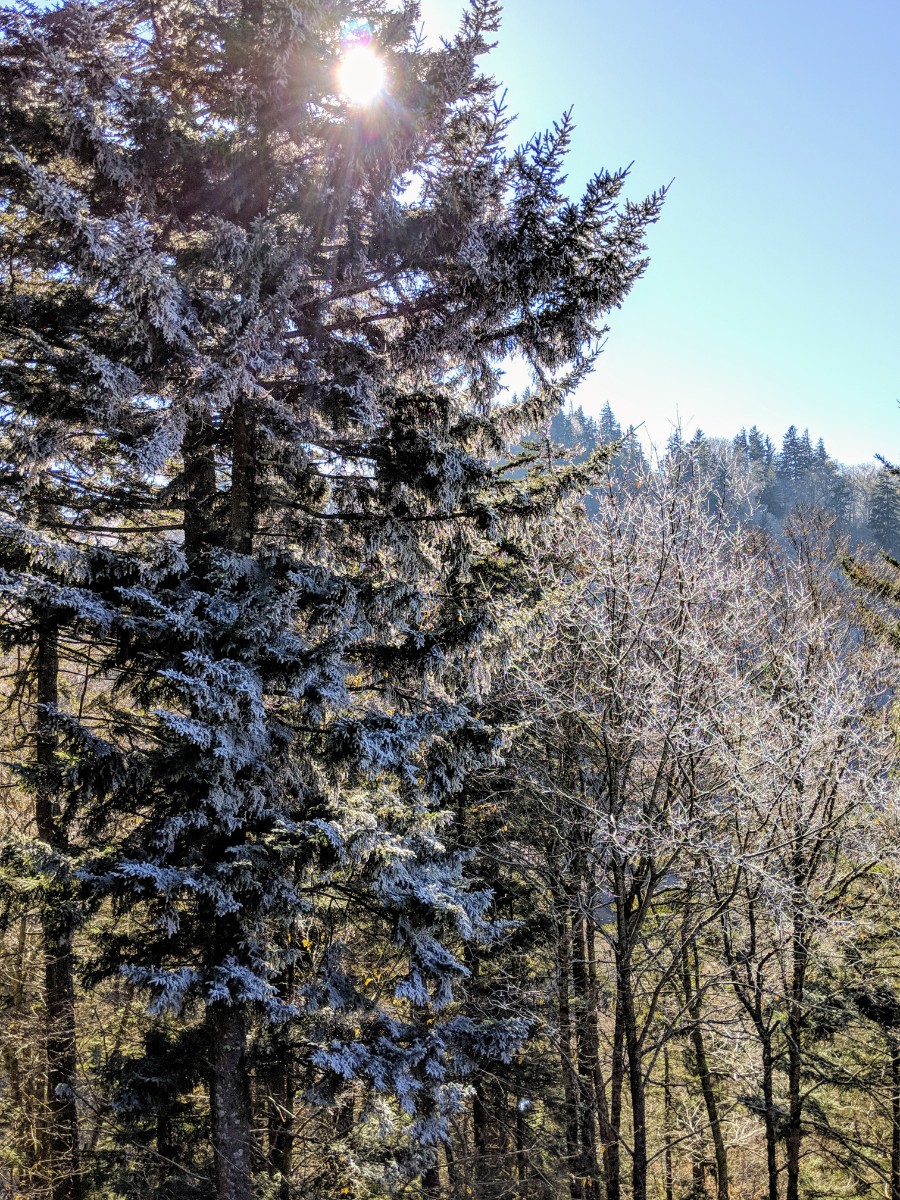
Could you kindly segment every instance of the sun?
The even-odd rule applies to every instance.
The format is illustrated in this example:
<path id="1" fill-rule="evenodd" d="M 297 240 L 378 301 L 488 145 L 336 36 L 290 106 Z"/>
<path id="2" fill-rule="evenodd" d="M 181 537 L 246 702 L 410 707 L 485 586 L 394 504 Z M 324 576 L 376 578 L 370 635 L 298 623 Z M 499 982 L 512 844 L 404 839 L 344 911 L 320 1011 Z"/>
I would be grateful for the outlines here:
<path id="1" fill-rule="evenodd" d="M 369 45 L 358 44 L 348 47 L 342 57 L 338 67 L 338 89 L 343 98 L 356 106 L 368 106 L 383 92 L 386 81 L 386 70 L 383 62 Z"/>

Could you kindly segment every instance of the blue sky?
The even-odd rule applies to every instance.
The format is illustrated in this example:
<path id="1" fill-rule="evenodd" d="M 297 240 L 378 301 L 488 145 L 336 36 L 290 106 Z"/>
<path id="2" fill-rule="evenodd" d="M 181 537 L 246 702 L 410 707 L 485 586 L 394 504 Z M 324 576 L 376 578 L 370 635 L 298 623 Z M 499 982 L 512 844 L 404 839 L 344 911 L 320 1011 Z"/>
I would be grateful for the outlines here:
<path id="1" fill-rule="evenodd" d="M 573 107 L 576 129 L 569 184 L 574 192 L 596 168 L 634 164 L 628 194 L 636 197 L 674 179 L 660 222 L 650 233 L 651 267 L 612 321 L 607 348 L 577 399 L 591 412 L 608 400 L 623 424 L 641 422 L 655 441 L 664 441 L 674 421 L 721 436 L 754 422 L 778 440 L 790 422 L 824 438 L 830 453 L 846 462 L 864 461 L 877 452 L 900 456 L 900 5 L 859 0 L 852 6 L 825 0 L 762 0 L 737 5 L 726 0 L 645 0 L 641 3 L 571 0 L 508 0 L 498 46 L 486 63 L 507 89 L 518 141 Z M 462 7 L 458 0 L 422 0 L 428 33 L 451 33 Z"/>

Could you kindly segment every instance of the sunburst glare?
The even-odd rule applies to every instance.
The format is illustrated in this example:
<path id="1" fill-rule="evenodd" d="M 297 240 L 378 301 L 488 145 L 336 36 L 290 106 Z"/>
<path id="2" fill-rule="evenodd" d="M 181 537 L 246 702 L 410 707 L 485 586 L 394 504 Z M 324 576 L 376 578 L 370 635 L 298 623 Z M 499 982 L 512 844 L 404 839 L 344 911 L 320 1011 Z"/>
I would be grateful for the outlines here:
<path id="1" fill-rule="evenodd" d="M 359 43 L 349 45 L 345 50 L 338 67 L 338 85 L 340 93 L 347 101 L 358 106 L 370 105 L 383 91 L 386 83 L 386 74 L 385 65 L 370 45 Z"/>

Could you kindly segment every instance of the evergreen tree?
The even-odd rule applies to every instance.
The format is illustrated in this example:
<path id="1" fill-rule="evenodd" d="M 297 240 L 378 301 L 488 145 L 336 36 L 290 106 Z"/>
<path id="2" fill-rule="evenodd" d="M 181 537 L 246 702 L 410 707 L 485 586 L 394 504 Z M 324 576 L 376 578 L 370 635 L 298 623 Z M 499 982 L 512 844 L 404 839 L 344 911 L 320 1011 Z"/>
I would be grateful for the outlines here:
<path id="1" fill-rule="evenodd" d="M 896 475 L 889 468 L 885 467 L 876 476 L 870 498 L 868 523 L 872 538 L 877 546 L 886 553 L 896 558 L 900 553 L 900 486 Z"/>
<path id="2" fill-rule="evenodd" d="M 748 452 L 751 462 L 768 467 L 771 461 L 773 450 L 770 440 L 767 435 L 763 436 L 755 425 L 750 428 L 747 438 Z"/>
<path id="3" fill-rule="evenodd" d="M 586 415 L 581 405 L 576 408 L 570 404 L 568 410 L 556 413 L 550 424 L 550 437 L 553 442 L 575 452 L 577 457 L 592 453 L 598 444 L 597 425 L 594 419 Z"/>
<path id="4" fill-rule="evenodd" d="M 586 453 L 591 453 L 598 446 L 598 424 L 595 419 L 585 414 L 583 407 L 579 405 L 572 413 L 572 429 L 578 443 Z"/>
<path id="5" fill-rule="evenodd" d="M 802 447 L 801 439 L 795 426 L 791 424 L 784 435 L 780 452 L 777 458 L 777 467 L 780 478 L 790 485 L 795 485 L 801 471 Z"/>
<path id="6" fill-rule="evenodd" d="M 619 445 L 610 467 L 612 476 L 619 482 L 632 481 L 642 475 L 647 469 L 647 463 L 635 429 L 632 425 L 624 432 L 609 403 L 605 402 L 599 419 L 595 424 L 597 445 L 604 446 Z M 594 498 L 589 505 L 589 511 L 594 511 Z"/>
<path id="7" fill-rule="evenodd" d="M 708 456 L 709 447 L 706 435 L 702 429 L 698 428 L 688 443 L 688 449 L 694 459 L 700 462 L 705 462 Z"/>
<path id="8" fill-rule="evenodd" d="M 613 465 L 613 470 L 619 462 L 626 473 L 633 479 L 642 477 L 649 469 L 649 465 L 638 436 L 638 430 L 634 425 L 630 425 L 625 433 L 625 443 Z"/>
<path id="9" fill-rule="evenodd" d="M 599 421 L 599 437 L 601 444 L 608 444 L 620 440 L 622 436 L 622 429 L 608 401 L 604 404 Z"/>
<path id="10" fill-rule="evenodd" d="M 686 445 L 680 426 L 676 426 L 673 430 L 666 442 L 666 457 L 676 462 L 680 460 L 684 454 Z"/>
<path id="11" fill-rule="evenodd" d="M 808 427 L 798 441 L 797 464 L 797 474 L 799 479 L 805 479 L 813 468 L 815 461 L 815 456 Z"/>
<path id="12" fill-rule="evenodd" d="M 251 1200 L 254 1187 L 249 1057 L 256 1044 L 282 1048 L 266 1086 L 290 1114 L 301 1068 L 309 1098 L 332 1103 L 351 1085 L 395 1098 L 420 1155 L 408 1168 L 433 1186 L 429 1157 L 460 1097 L 457 1079 L 480 1057 L 508 1058 L 521 1028 L 457 1020 L 447 1008 L 466 969 L 461 944 L 490 934 L 487 890 L 469 887 L 446 814 L 468 775 L 493 754 L 493 735 L 476 715 L 479 646 L 490 623 L 490 590 L 510 553 L 509 532 L 569 488 L 583 489 L 593 467 L 520 482 L 491 463 L 521 431 L 544 426 L 592 364 L 607 312 L 619 304 L 645 266 L 643 237 L 661 199 L 619 206 L 625 172 L 597 174 L 576 203 L 562 194 L 570 119 L 508 154 L 506 117 L 493 82 L 477 66 L 500 19 L 495 0 L 472 0 L 455 38 L 432 52 L 417 37 L 418 8 L 251 0 L 163 4 L 65 0 L 57 9 L 13 5 L 2 13 L 3 135 L 3 586 L 31 643 L 41 627 L 95 648 L 87 706 L 38 690 L 38 767 L 76 839 L 57 849 L 82 882 L 82 912 L 106 911 L 93 978 L 120 972 L 147 995 L 152 1012 L 176 1021 L 174 1058 L 190 1053 L 209 1085 L 213 1173 L 218 1200 Z M 370 39 L 386 68 L 385 92 L 367 107 L 340 95 L 340 56 Z M 336 911 L 365 913 L 370 935 L 392 955 L 391 988 L 375 991 Z M 512 352 L 529 361 L 535 384 L 517 404 L 501 403 L 501 363 Z M 34 450 L 59 498 L 51 519 L 27 503 Z M 291 1165 L 289 1129 L 271 1135 L 267 1170 L 286 1196 Z M 60 1200 L 78 1194 L 78 1163 L 58 1157 Z M 169 1113 L 178 1097 L 161 1088 L 159 1104 Z"/>

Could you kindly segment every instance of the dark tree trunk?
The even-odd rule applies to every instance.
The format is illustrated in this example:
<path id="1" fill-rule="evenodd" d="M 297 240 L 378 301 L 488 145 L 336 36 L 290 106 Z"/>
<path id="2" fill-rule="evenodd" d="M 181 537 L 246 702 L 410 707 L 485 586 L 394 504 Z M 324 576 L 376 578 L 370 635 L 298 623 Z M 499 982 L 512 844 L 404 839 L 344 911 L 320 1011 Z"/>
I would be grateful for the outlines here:
<path id="1" fill-rule="evenodd" d="M 269 1050 L 268 1065 L 265 1071 L 269 1170 L 272 1175 L 280 1178 L 280 1194 L 285 1198 L 289 1195 L 294 1145 L 294 1053 L 288 1023 L 273 1026 L 269 1034 Z M 283 996 L 291 997 L 294 985 L 294 969 L 291 964 L 279 978 L 279 985 Z"/>
<path id="2" fill-rule="evenodd" d="M 221 535 L 217 537 L 215 527 L 216 471 L 212 428 L 200 418 L 193 418 L 189 424 L 185 436 L 183 451 L 184 457 L 184 543 L 187 556 L 191 558 L 217 542 Z"/>
<path id="3" fill-rule="evenodd" d="M 786 1200 L 799 1200 L 799 1173 L 800 1167 L 802 1100 L 800 1088 L 800 1054 L 793 1045 L 789 1045 L 788 1052 L 788 1117 L 785 1130 L 786 1188 Z"/>
<path id="4" fill-rule="evenodd" d="M 175 1158 L 175 1150 L 172 1140 L 172 1132 L 171 1113 L 168 1105 L 163 1105 L 156 1114 L 156 1150 L 162 1161 L 169 1162 Z"/>
<path id="5" fill-rule="evenodd" d="M 70 909 L 65 900 L 46 907 L 42 914 L 46 1024 L 47 1100 L 48 1121 L 46 1155 L 49 1200 L 79 1200 L 81 1193 L 79 1131 L 76 1097 L 77 1061 L 75 996 L 73 966 L 73 923 Z M 57 706 L 59 661 L 57 629 L 45 626 L 39 633 L 36 664 L 37 719 L 36 724 L 36 761 L 41 774 L 36 799 L 35 814 L 38 837 L 61 855 L 67 852 L 67 835 L 54 799 L 53 773 L 55 768 L 56 739 L 49 718 Z"/>
<path id="6" fill-rule="evenodd" d="M 422 1195 L 429 1200 L 437 1200 L 441 1193 L 441 1184 L 438 1152 L 436 1148 L 435 1153 L 435 1162 L 423 1173 L 422 1180 Z"/>
<path id="7" fill-rule="evenodd" d="M 34 1133 L 35 1124 L 33 1099 L 23 1076 L 22 1051 L 22 1030 L 26 1020 L 30 1019 L 30 1007 L 26 998 L 26 948 L 29 944 L 29 917 L 23 914 L 19 919 L 16 947 L 9 970 L 9 1006 L 6 1025 L 2 1039 L 2 1060 L 8 1086 L 8 1108 L 11 1116 L 12 1142 L 20 1167 L 15 1173 L 20 1190 L 27 1194 L 35 1185 L 36 1151 Z"/>
<path id="8" fill-rule="evenodd" d="M 595 1080 L 595 1074 L 599 1064 L 599 1051 L 587 960 L 588 956 L 587 943 L 592 934 L 584 914 L 577 914 L 572 921 L 572 977 L 575 1002 L 575 1023 L 580 1119 L 580 1144 L 576 1173 L 580 1179 L 585 1200 L 592 1200 L 600 1195 L 600 1169 L 598 1161 Z"/>
<path id="9" fill-rule="evenodd" d="M 421 1189 L 423 1200 L 439 1200 L 441 1193 L 440 1147 L 436 1144 L 433 1148 L 433 1159 L 431 1163 L 422 1173 L 422 1185 Z M 355 1107 L 352 1103 L 350 1107 L 351 1123 L 344 1135 L 349 1134 L 355 1115 Z M 429 1116 L 433 1118 L 435 1114 L 434 1102 L 429 1102 L 427 1110 Z"/>
<path id="10" fill-rule="evenodd" d="M 766 1140 L 766 1151 L 768 1186 L 768 1200 L 778 1200 L 777 1132 L 775 1121 L 773 1067 L 771 1036 L 767 1031 L 760 1034 L 762 1043 L 762 1082 L 764 1109 L 764 1120 Z"/>
<path id="11" fill-rule="evenodd" d="M 557 914 L 557 984 L 560 1063 L 563 1083 L 565 1114 L 565 1128 L 569 1189 L 572 1200 L 582 1200 L 581 1182 L 576 1172 L 579 1155 L 579 1105 L 578 1084 L 574 1063 L 574 1047 L 570 1000 L 571 946 L 568 915 L 560 904 Z"/>
<path id="12" fill-rule="evenodd" d="M 473 1177 L 475 1182 L 476 1196 L 482 1196 L 484 1181 L 490 1179 L 491 1174 L 488 1161 L 489 1148 L 487 1107 L 484 1100 L 482 1083 L 479 1079 L 475 1084 L 473 1092 L 472 1120 L 474 1149 Z"/>
<path id="13" fill-rule="evenodd" d="M 619 1200 L 620 1188 L 620 1169 L 619 1126 L 613 1124 L 599 1052 L 600 997 L 596 958 L 595 935 L 593 927 L 589 921 L 586 941 L 589 985 L 590 1019 L 595 1050 L 594 1061 L 594 1092 L 601 1146 L 606 1200 Z M 615 1047 L 619 1046 L 618 1055 L 621 1063 L 621 1022 L 617 1022 L 614 1032 L 614 1061 L 616 1053 Z M 621 1097 L 621 1073 L 619 1079 L 619 1094 Z"/>
<path id="14" fill-rule="evenodd" d="M 525 1196 L 528 1176 L 527 1125 L 521 1097 L 519 1097 L 516 1104 L 515 1125 L 515 1149 L 517 1189 L 519 1196 Z"/>
<path id="15" fill-rule="evenodd" d="M 445 1157 L 447 1166 L 448 1187 L 450 1195 L 455 1197 L 462 1186 L 453 1149 L 452 1143 L 449 1139 L 444 1146 Z"/>
<path id="16" fill-rule="evenodd" d="M 786 1133 L 787 1200 L 799 1200 L 799 1180 L 801 1153 L 803 1104 L 802 1087 L 802 1052 L 804 1015 L 805 981 L 808 958 L 805 923 L 801 913 L 796 917 L 792 941 L 792 960 L 791 1001 L 788 1016 L 788 1114 Z"/>
<path id="17" fill-rule="evenodd" d="M 252 401 L 246 397 L 235 403 L 233 413 L 233 444 L 231 500 L 231 539 L 233 549 L 243 554 L 252 554 L 253 539 L 256 519 L 256 476 L 257 472 L 256 451 L 256 416 Z"/>
<path id="18" fill-rule="evenodd" d="M 232 1004 L 217 1003 L 206 1011 L 210 1039 L 210 1095 L 212 1114 L 212 1138 L 218 1200 L 253 1200 L 250 1078 L 247 1061 L 247 1013 L 245 1005 L 235 999 Z M 185 444 L 185 547 L 192 557 L 225 541 L 241 553 L 252 552 L 255 516 L 255 415 L 250 399 L 237 399 L 233 411 L 230 510 L 227 533 L 224 538 L 213 526 L 216 497 L 216 476 L 212 432 L 208 420 L 199 417 L 190 427 Z M 236 926 L 231 931 L 219 921 L 220 946 L 233 945 L 238 935 Z M 283 1139 L 279 1148 L 283 1155 L 287 1148 Z"/>
<path id="19" fill-rule="evenodd" d="M 294 1086 L 290 1046 L 280 1046 L 280 1040 L 276 1040 L 275 1047 L 281 1054 L 268 1073 L 268 1157 L 270 1170 L 273 1175 L 280 1177 L 280 1189 L 283 1196 L 288 1196 L 293 1160 L 293 1116 Z"/>
<path id="20" fill-rule="evenodd" d="M 892 1116 L 891 1145 L 891 1181 L 890 1200 L 900 1200 L 900 1038 L 895 1034 L 889 1034 L 889 1046 L 891 1065 L 891 1112 Z"/>
<path id="21" fill-rule="evenodd" d="M 236 1005 L 228 1006 L 219 1004 L 210 1010 L 210 1026 L 212 1037 L 212 1081 L 211 1092 L 213 1123 L 213 1142 L 218 1200 L 252 1200 L 250 1103 L 247 1064 L 247 1032 L 243 1009 Z"/>
<path id="22" fill-rule="evenodd" d="M 718 1102 L 708 1061 L 701 1023 L 701 997 L 698 974 L 697 950 L 695 944 L 685 944 L 682 953 L 682 973 L 687 1011 L 691 1021 L 690 1035 L 698 1078 L 708 1117 L 715 1155 L 717 1200 L 729 1200 L 729 1180 L 727 1152 L 720 1121 Z"/>
<path id="23" fill-rule="evenodd" d="M 628 1062 L 628 1074 L 632 1113 L 633 1135 L 632 1187 L 632 1200 L 646 1200 L 647 1184 L 647 1151 L 646 1106 L 642 1045 L 638 1030 L 630 970 L 627 959 L 620 965 L 619 984 L 622 994 L 622 1010 Z"/>
<path id="24" fill-rule="evenodd" d="M 621 862 L 613 865 L 614 893 L 616 897 L 616 925 L 617 931 L 615 955 L 617 1020 L 621 1020 L 628 1065 L 628 1076 L 632 1115 L 632 1200 L 646 1200 L 647 1176 L 647 1147 L 645 1085 L 643 1067 L 642 1041 L 639 1033 L 635 1008 L 631 967 L 631 955 L 634 933 L 630 923 L 633 895 L 626 881 L 625 872 Z"/>
<path id="25" fill-rule="evenodd" d="M 672 1145 L 673 1137 L 673 1127 L 669 1052 L 667 1046 L 663 1050 L 664 1072 L 663 1096 L 664 1110 L 664 1118 L 663 1122 L 665 1143 L 664 1160 L 664 1176 L 665 1200 L 674 1200 L 674 1179 Z"/>
<path id="26" fill-rule="evenodd" d="M 621 1150 L 620 1143 L 622 1119 L 624 1079 L 625 1073 L 625 1039 L 624 1020 L 620 990 L 617 986 L 615 1005 L 613 1040 L 611 1056 L 609 1109 L 612 1140 L 605 1156 L 605 1168 L 606 1200 L 621 1200 Z"/>

